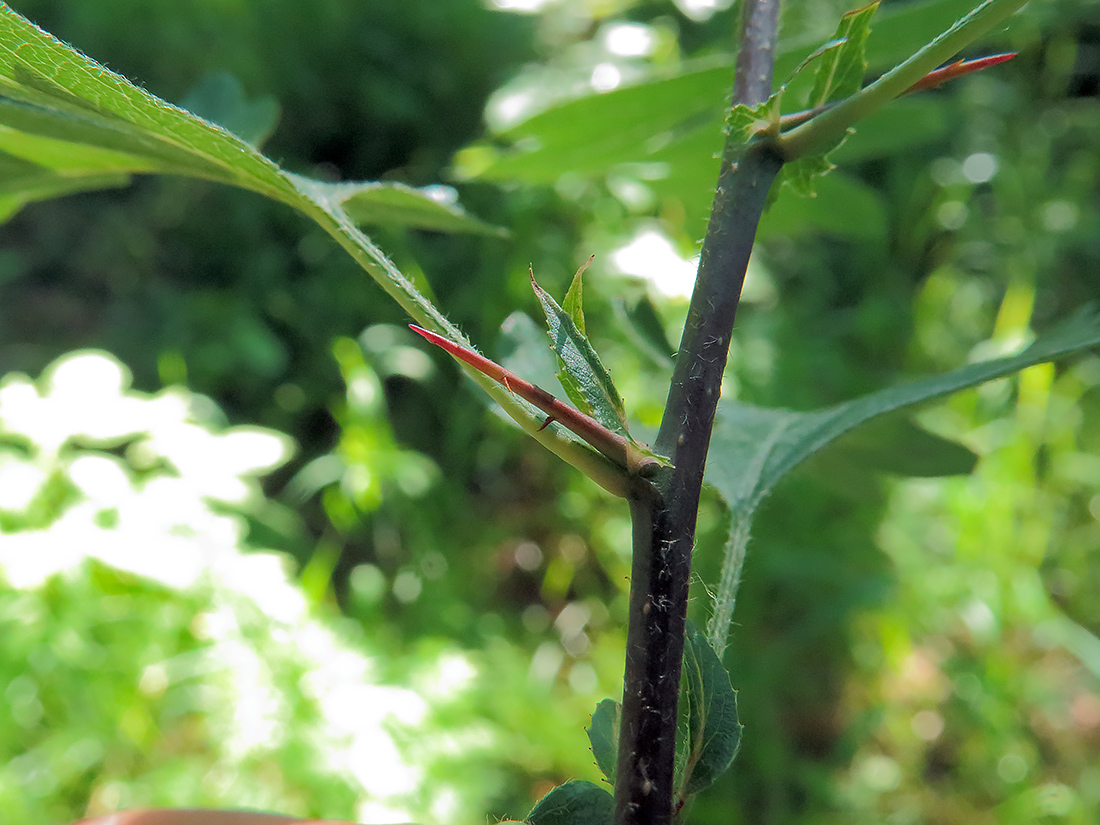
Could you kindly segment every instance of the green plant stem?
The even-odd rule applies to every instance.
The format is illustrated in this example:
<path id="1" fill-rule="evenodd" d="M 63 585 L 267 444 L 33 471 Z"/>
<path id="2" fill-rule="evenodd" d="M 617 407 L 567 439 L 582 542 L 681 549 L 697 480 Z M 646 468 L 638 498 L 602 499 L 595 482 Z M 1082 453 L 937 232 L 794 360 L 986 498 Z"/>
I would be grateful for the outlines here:
<path id="1" fill-rule="evenodd" d="M 719 658 L 724 654 L 734 611 L 748 544 L 754 507 L 742 505 L 731 507 L 730 536 L 725 547 L 719 583 L 714 598 L 714 610 L 707 624 L 706 639 Z"/>
<path id="2" fill-rule="evenodd" d="M 783 161 L 768 142 L 760 141 L 747 148 L 735 138 L 727 138 L 712 212 L 701 254 L 700 266 L 656 447 L 659 453 L 670 456 L 674 466 L 661 470 L 652 486 L 641 481 L 631 503 L 634 543 L 626 666 L 615 797 L 617 825 L 667 825 L 672 817 L 676 725 L 691 557 L 704 467 L 738 302 L 760 215 Z M 733 102 L 754 105 L 767 99 L 771 92 L 779 0 L 745 0 Z"/>
<path id="3" fill-rule="evenodd" d="M 986 0 L 906 60 L 854 95 L 841 101 L 812 119 L 782 135 L 778 143 L 785 159 L 790 161 L 811 153 L 840 139 L 852 125 L 901 95 L 930 72 L 996 26 L 1003 23 L 1028 0 Z"/>

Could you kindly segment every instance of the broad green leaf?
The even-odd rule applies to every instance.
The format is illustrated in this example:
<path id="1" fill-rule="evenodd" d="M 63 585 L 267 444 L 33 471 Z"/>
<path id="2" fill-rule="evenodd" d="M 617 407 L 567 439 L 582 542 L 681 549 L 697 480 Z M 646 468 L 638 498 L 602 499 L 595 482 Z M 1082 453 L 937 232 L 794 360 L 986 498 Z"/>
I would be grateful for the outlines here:
<path id="1" fill-rule="evenodd" d="M 559 379 L 571 401 L 583 412 L 589 413 L 604 427 L 629 439 L 623 402 L 609 375 L 587 337 L 579 331 L 571 316 L 544 290 L 535 282 L 532 275 L 532 285 L 545 314 L 552 347 L 560 362 Z"/>
<path id="2" fill-rule="evenodd" d="M 84 191 L 122 186 L 129 184 L 129 175 L 114 173 L 92 174 L 74 177 L 0 151 L 0 222 L 9 218 L 29 203 Z"/>
<path id="3" fill-rule="evenodd" d="M 38 177 L 0 176 L 0 186 L 10 199 L 20 198 L 19 180 L 27 181 L 23 202 L 58 193 L 121 184 L 129 174 L 158 172 L 198 177 L 247 188 L 281 201 L 308 214 L 347 244 L 355 244 L 370 262 L 372 274 L 385 280 L 397 273 L 369 242 L 361 243 L 332 222 L 396 224 L 436 230 L 500 234 L 498 230 L 474 219 L 435 191 L 390 184 L 326 184 L 286 174 L 242 138 L 183 109 L 164 102 L 53 38 L 6 6 L 0 4 L 0 151 L 41 168 Z M 274 101 L 245 101 L 238 85 L 230 78 L 232 88 L 214 80 L 194 92 L 188 101 L 198 109 L 257 142 L 274 122 Z M 69 179 L 68 185 L 51 185 L 50 175 Z M 327 213 L 329 220 L 319 217 L 318 206 Z M 394 285 L 408 299 L 404 286 Z"/>
<path id="4" fill-rule="evenodd" d="M 525 820 L 530 825 L 611 825 L 614 818 L 614 798 L 608 791 L 593 783 L 580 780 L 571 780 L 553 789 L 536 804 Z"/>
<path id="5" fill-rule="evenodd" d="M 686 688 L 688 742 L 686 752 L 686 761 L 678 794 L 682 799 L 697 793 L 711 785 L 732 763 L 739 749 L 743 727 L 738 720 L 736 693 L 731 687 L 729 677 L 722 664 L 704 637 L 690 621 L 686 629 L 683 665 Z"/>
<path id="6" fill-rule="evenodd" d="M 831 50 L 819 61 L 815 78 L 815 83 L 808 102 L 811 109 L 855 93 L 862 85 L 867 66 L 865 57 L 866 43 L 870 30 L 870 23 L 879 6 L 879 0 L 875 0 L 867 5 L 844 14 L 833 37 L 842 44 L 839 48 Z"/>
<path id="7" fill-rule="evenodd" d="M 866 421 L 908 406 L 936 399 L 969 387 L 1012 374 L 1033 365 L 1057 359 L 1100 345 L 1100 312 L 1087 308 L 1043 335 L 1018 355 L 968 365 L 944 374 L 885 389 L 833 407 L 813 412 L 770 409 L 729 401 L 720 401 L 705 476 L 732 507 L 753 509 L 785 474 L 810 456 Z"/>
<path id="8" fill-rule="evenodd" d="M 587 730 L 592 752 L 598 766 L 608 781 L 614 784 L 616 778 L 621 711 L 621 704 L 611 699 L 605 699 L 600 702 L 591 717 L 590 726 Z"/>

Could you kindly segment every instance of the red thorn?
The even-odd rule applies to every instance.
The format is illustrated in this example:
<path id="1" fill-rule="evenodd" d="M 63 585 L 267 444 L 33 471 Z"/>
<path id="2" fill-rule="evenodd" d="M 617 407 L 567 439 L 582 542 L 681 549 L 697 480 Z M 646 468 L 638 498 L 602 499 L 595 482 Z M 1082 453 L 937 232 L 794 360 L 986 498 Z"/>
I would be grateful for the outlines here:
<path id="1" fill-rule="evenodd" d="M 1012 59 L 1018 55 L 1014 52 L 993 55 L 971 59 L 962 59 L 928 73 L 906 91 L 906 94 L 938 87 L 943 83 L 961 76 L 989 68 Z"/>

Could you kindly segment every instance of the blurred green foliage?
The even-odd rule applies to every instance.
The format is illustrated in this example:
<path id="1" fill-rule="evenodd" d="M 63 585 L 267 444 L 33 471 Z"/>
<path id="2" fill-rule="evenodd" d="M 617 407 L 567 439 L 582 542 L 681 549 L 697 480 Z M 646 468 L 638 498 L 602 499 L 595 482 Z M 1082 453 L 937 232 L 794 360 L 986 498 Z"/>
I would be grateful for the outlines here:
<path id="1" fill-rule="evenodd" d="M 282 622 L 249 598 L 248 575 L 168 585 L 110 559 L 90 560 L 37 582 L 10 580 L 0 592 L 1 806 L 11 823 L 44 823 L 140 803 L 256 806 L 323 816 L 480 822 L 488 815 L 520 817 L 548 787 L 570 777 L 598 781 L 582 728 L 597 701 L 620 690 L 630 531 L 624 508 L 494 418 L 453 368 L 406 333 L 400 311 L 318 231 L 253 195 L 194 181 L 147 179 L 123 190 L 34 205 L 0 228 L 0 372 L 38 374 L 65 351 L 93 345 L 131 366 L 139 390 L 179 384 L 217 400 L 208 428 L 250 422 L 291 434 L 300 451 L 234 512 L 230 560 L 267 547 L 294 557 L 297 580 L 265 570 L 298 612 Z M 1089 355 L 1066 367 L 1037 367 L 924 410 L 919 423 L 980 456 L 974 475 L 946 480 L 896 480 L 824 456 L 775 489 L 757 522 L 727 658 L 746 730 L 736 768 L 693 805 L 692 823 L 1092 823 L 1100 816 L 1100 463 L 1100 359 Z M 476 0 L 170 5 L 101 0 L 95 4 L 26 0 L 18 11 L 166 99 L 189 104 L 256 140 L 279 112 L 264 151 L 291 169 L 323 177 L 459 183 L 465 207 L 512 232 L 509 239 L 382 231 L 372 235 L 489 354 L 503 357 L 537 304 L 525 279 L 528 262 L 550 293 L 561 297 L 578 262 L 598 254 L 585 282 L 587 327 L 625 398 L 634 433 L 656 427 L 670 368 L 658 345 L 617 320 L 616 304 L 676 341 L 685 301 L 647 277 L 687 270 L 710 197 L 735 14 L 685 2 L 560 2 L 529 16 L 489 10 Z M 1099 129 L 1096 4 L 1061 0 L 1026 10 L 993 46 L 1022 52 L 1011 64 L 890 108 L 856 132 L 813 201 L 782 195 L 766 221 L 738 323 L 725 392 L 752 403 L 807 410 L 1007 350 L 1100 293 Z M 76 509 L 101 530 L 118 528 L 74 478 L 72 458 L 90 451 L 134 482 L 165 467 L 137 465 L 120 448 L 73 439 L 44 466 L 32 439 L 1 414 L 5 459 L 48 470 L 40 496 L 0 513 L 0 541 L 52 532 Z M 419 773 L 403 798 L 380 800 L 337 753 L 389 741 Z M 948 23 L 967 3 L 897 3 L 901 25 L 875 28 L 870 45 L 881 70 L 935 19 Z M 727 516 L 711 498 L 701 512 L 693 619 L 705 622 Z M 790 55 L 832 32 L 841 4 L 821 2 L 784 9 Z M 263 698 L 280 735 L 243 746 L 231 718 Z M 386 697 L 427 708 L 416 724 L 395 732 L 365 709 Z M 655 96 L 668 82 L 691 118 L 665 122 Z M 149 546 L 182 554 L 169 522 Z M 89 554 L 71 538 L 51 540 L 50 551 Z"/>

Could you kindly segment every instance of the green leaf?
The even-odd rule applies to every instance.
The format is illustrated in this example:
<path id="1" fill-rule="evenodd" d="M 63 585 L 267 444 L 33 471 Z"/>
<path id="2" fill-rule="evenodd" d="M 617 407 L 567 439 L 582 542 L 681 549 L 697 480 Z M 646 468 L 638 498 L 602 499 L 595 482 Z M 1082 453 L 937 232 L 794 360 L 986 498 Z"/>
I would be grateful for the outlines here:
<path id="1" fill-rule="evenodd" d="M 419 190 L 395 184 L 329 184 L 285 173 L 241 137 L 190 112 L 164 102 L 53 38 L 6 6 L 0 4 L 0 126 L 0 151 L 41 168 L 37 177 L 4 175 L 0 166 L 0 186 L 17 199 L 20 180 L 26 182 L 26 201 L 77 190 L 122 183 L 129 174 L 157 172 L 198 177 L 247 188 L 281 201 L 311 216 L 345 245 L 357 246 L 360 259 L 379 280 L 393 280 L 397 271 L 364 236 L 346 232 L 340 223 L 387 223 L 435 230 L 500 234 L 500 230 L 476 220 L 438 194 L 446 190 Z M 193 107 L 257 142 L 274 122 L 275 102 L 265 99 L 248 103 L 235 80 L 208 78 L 187 100 Z M 403 303 L 427 307 L 423 299 L 409 292 L 403 279 L 389 287 Z M 64 187 L 50 180 L 50 175 L 68 179 Z"/>
<path id="2" fill-rule="evenodd" d="M 559 385 L 557 358 L 546 345 L 545 330 L 529 316 L 518 310 L 509 315 L 502 324 L 500 338 L 496 350 L 499 354 L 498 362 L 507 369 L 552 392 Z"/>
<path id="3" fill-rule="evenodd" d="M 608 791 L 593 783 L 580 780 L 571 780 L 553 789 L 537 803 L 528 815 L 525 821 L 531 825 L 611 825 L 614 818 L 614 798 Z"/>
<path id="4" fill-rule="evenodd" d="M 617 772 L 618 747 L 621 716 L 621 704 L 611 699 L 605 699 L 600 702 L 591 717 L 591 722 L 587 732 L 592 752 L 601 771 L 610 783 L 614 784 Z"/>
<path id="5" fill-rule="evenodd" d="M 805 412 L 766 408 L 724 400 L 719 403 L 705 476 L 731 507 L 754 509 L 779 480 L 802 461 L 866 421 L 908 406 L 929 401 L 1033 366 L 1100 345 L 1100 312 L 1087 308 L 1046 333 L 1018 355 L 973 364 L 939 375 L 882 390 L 824 410 Z"/>
<path id="6" fill-rule="evenodd" d="M 583 310 L 583 292 L 582 277 L 584 272 L 592 262 L 593 256 L 578 268 L 562 303 L 562 307 L 573 321 L 578 330 L 582 335 L 586 334 L 585 322 Z"/>
<path id="7" fill-rule="evenodd" d="M 928 95 L 919 95 L 901 98 L 875 112 L 860 122 L 858 129 L 830 154 L 830 160 L 840 166 L 882 157 L 940 139 L 949 131 L 950 125 L 946 102 L 941 98 Z"/>
<path id="8" fill-rule="evenodd" d="M 722 664 L 704 637 L 692 623 L 687 623 L 683 665 L 686 687 L 688 745 L 686 763 L 681 779 L 682 786 L 678 792 L 681 800 L 710 786 L 732 763 L 740 747 L 743 727 L 738 720 L 736 693 L 730 685 L 729 677 Z"/>
<path id="9" fill-rule="evenodd" d="M 579 410 L 590 414 L 604 427 L 629 439 L 623 402 L 611 378 L 588 339 L 577 327 L 571 316 L 544 290 L 535 282 L 532 274 L 531 283 L 545 314 L 552 348 L 558 357 L 560 366 L 559 379 L 569 398 Z"/>
<path id="10" fill-rule="evenodd" d="M 840 437 L 818 455 L 829 459 L 830 466 L 844 464 L 861 473 L 868 468 L 901 476 L 926 478 L 970 474 L 976 465 L 978 456 L 965 446 L 930 432 L 897 413 L 877 417 Z"/>
<path id="11" fill-rule="evenodd" d="M 875 0 L 867 5 L 844 14 L 830 43 L 840 43 L 840 47 L 829 49 L 818 62 L 815 83 L 808 102 L 809 108 L 815 108 L 856 93 L 861 87 L 867 68 L 865 53 L 871 20 L 878 8 L 879 0 Z M 805 155 L 786 165 L 781 172 L 781 180 L 789 184 L 800 194 L 811 197 L 815 195 L 815 182 L 836 167 L 826 156 L 843 144 L 847 133 L 813 153 Z"/>
<path id="12" fill-rule="evenodd" d="M 815 83 L 808 102 L 811 109 L 855 93 L 862 85 L 867 66 L 865 55 L 867 38 L 870 32 L 870 24 L 879 6 L 879 0 L 875 0 L 867 5 L 843 14 L 833 39 L 843 43 L 839 48 L 830 50 L 819 62 L 815 78 Z"/>
<path id="13" fill-rule="evenodd" d="M 782 91 L 772 95 L 767 101 L 754 106 L 739 104 L 731 108 L 726 119 L 726 130 L 728 135 L 738 143 L 746 145 L 759 133 L 778 129 L 779 107 Z"/>
<path id="14" fill-rule="evenodd" d="M 457 195 L 451 187 L 437 185 L 418 188 L 395 182 L 346 182 L 319 184 L 331 189 L 331 197 L 337 200 L 357 225 L 379 225 L 405 227 L 440 232 L 468 233 L 504 237 L 508 235 L 507 230 L 484 222 L 466 212 L 457 202 Z"/>
<path id="15" fill-rule="evenodd" d="M 200 117 L 217 124 L 254 146 L 260 147 L 274 130 L 279 120 L 279 105 L 272 96 L 264 96 L 251 100 L 247 99 L 239 80 L 231 73 L 222 71 L 206 73 L 196 86 L 181 102 L 182 106 Z"/>
<path id="16" fill-rule="evenodd" d="M 797 235 L 815 231 L 832 233 L 841 237 L 869 240 L 882 239 L 887 231 L 887 206 L 879 192 L 856 178 L 837 171 L 815 181 L 816 197 L 805 197 L 793 187 L 772 188 L 777 194 L 775 204 L 763 215 L 758 232 L 760 238 Z"/>
<path id="17" fill-rule="evenodd" d="M 672 368 L 675 351 L 668 340 L 663 322 L 653 302 L 645 293 L 629 304 L 625 299 L 617 298 L 613 300 L 613 309 L 623 331 L 640 350 L 652 359 L 657 366 L 664 370 Z"/>

